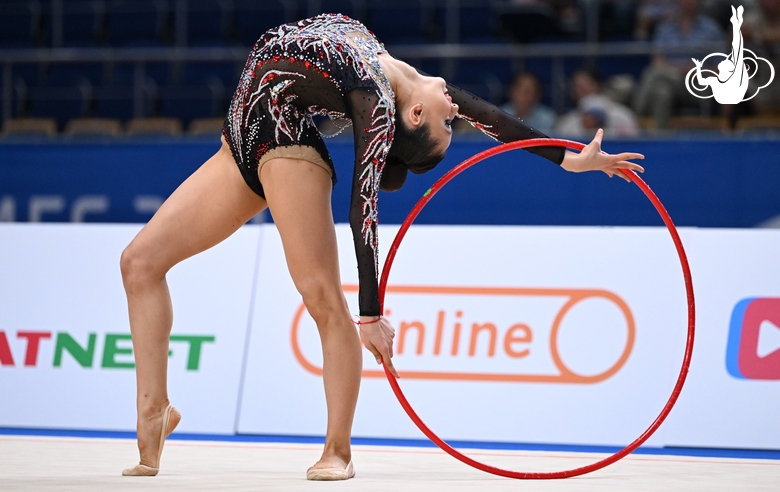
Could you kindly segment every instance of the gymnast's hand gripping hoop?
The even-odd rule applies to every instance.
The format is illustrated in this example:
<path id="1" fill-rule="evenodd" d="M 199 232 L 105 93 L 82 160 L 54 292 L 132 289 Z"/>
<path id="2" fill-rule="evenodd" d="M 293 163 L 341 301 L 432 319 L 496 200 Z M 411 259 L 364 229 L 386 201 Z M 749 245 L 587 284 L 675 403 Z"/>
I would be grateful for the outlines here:
<path id="1" fill-rule="evenodd" d="M 693 348 L 695 325 L 695 305 L 691 275 L 685 251 L 677 231 L 668 213 L 658 198 L 645 182 L 631 170 L 623 169 L 623 173 L 631 179 L 644 193 L 652 203 L 665 223 L 676 248 L 682 269 L 687 297 L 688 315 L 688 328 L 685 352 L 679 375 L 670 397 L 655 420 L 638 438 L 621 450 L 602 460 L 579 468 L 555 472 L 518 472 L 502 469 L 484 464 L 466 456 L 450 446 L 431 430 L 427 426 L 416 413 L 406 398 L 396 380 L 385 366 L 385 374 L 398 400 L 411 419 L 427 437 L 447 453 L 466 464 L 480 470 L 503 477 L 519 479 L 557 479 L 578 476 L 598 470 L 618 461 L 638 448 L 659 428 L 674 406 L 685 382 L 689 367 Z M 529 139 L 496 146 L 475 155 L 452 169 L 439 179 L 420 199 L 402 224 L 391 246 L 384 264 L 379 286 L 380 305 L 384 306 L 384 296 L 390 271 L 397 251 L 407 231 L 420 212 L 436 193 L 453 178 L 468 168 L 488 158 L 511 150 L 543 146 L 554 146 L 581 150 L 586 146 L 581 143 L 558 139 Z"/>

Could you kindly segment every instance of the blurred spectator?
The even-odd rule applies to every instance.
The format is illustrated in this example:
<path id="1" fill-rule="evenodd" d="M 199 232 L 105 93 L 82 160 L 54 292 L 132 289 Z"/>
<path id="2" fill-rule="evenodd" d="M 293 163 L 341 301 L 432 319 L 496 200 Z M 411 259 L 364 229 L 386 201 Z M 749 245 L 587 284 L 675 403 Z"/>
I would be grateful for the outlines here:
<path id="1" fill-rule="evenodd" d="M 776 69 L 780 69 L 780 0 L 758 0 L 758 7 L 745 12 L 742 33 L 746 43 L 746 47 L 755 51 L 758 56 L 766 58 Z M 753 110 L 758 113 L 780 113 L 780 85 L 775 81 L 760 91 L 751 102 Z M 751 86 L 748 90 L 748 95 L 753 94 L 757 87 L 763 86 L 767 83 L 770 72 L 762 62 L 757 74 L 751 81 Z"/>
<path id="2" fill-rule="evenodd" d="M 573 0 L 544 0 L 556 9 L 558 16 L 560 30 L 564 33 L 571 34 L 576 34 L 583 31 L 583 11 L 580 7 L 580 2 Z"/>
<path id="3" fill-rule="evenodd" d="M 634 37 L 638 40 L 648 40 L 654 32 L 655 28 L 658 24 L 672 20 L 676 11 L 677 2 L 674 0 L 643 0 L 637 10 L 637 15 L 634 33 Z"/>
<path id="4" fill-rule="evenodd" d="M 552 109 L 540 104 L 541 92 L 541 83 L 535 75 L 529 72 L 521 72 L 515 76 L 509 90 L 509 101 L 501 107 L 508 113 L 518 117 L 527 124 L 543 133 L 548 134 L 553 130 L 557 116 Z"/>
<path id="5" fill-rule="evenodd" d="M 583 31 L 583 12 L 580 0 L 505 0 L 499 9 L 504 25 L 515 39 L 521 42 L 528 42 L 540 37 L 553 37 L 577 35 Z"/>
<path id="6" fill-rule="evenodd" d="M 641 2 L 634 0 L 616 0 L 607 2 L 605 1 L 598 2 L 599 34 L 599 40 L 604 41 L 625 41 L 631 39 L 634 34 L 635 28 L 635 19 L 638 17 L 637 12 Z"/>
<path id="7" fill-rule="evenodd" d="M 744 17 L 744 21 L 742 31 L 746 43 L 752 43 L 756 48 L 763 49 L 767 52 L 776 56 L 780 50 L 780 0 L 758 0 L 756 8 L 746 10 Z"/>
<path id="8" fill-rule="evenodd" d="M 710 18 L 700 13 L 698 0 L 678 0 L 678 9 L 672 20 L 663 22 L 656 27 L 653 37 L 654 46 L 661 49 L 673 47 L 690 47 L 691 52 L 667 56 L 660 53 L 654 56 L 651 64 L 643 73 L 633 106 L 640 116 L 651 115 L 655 122 L 656 128 L 663 129 L 667 128 L 675 107 L 685 102 L 694 103 L 698 100 L 685 89 L 684 76 L 694 65 L 691 58 L 702 58 L 709 53 L 702 53 L 698 45 L 723 42 L 723 34 L 718 24 Z"/>
<path id="9" fill-rule="evenodd" d="M 592 138 L 598 128 L 603 128 L 608 137 L 633 137 L 639 135 L 639 126 L 633 113 L 629 108 L 614 101 L 602 93 L 600 75 L 594 70 L 583 68 L 576 71 L 571 78 L 571 84 L 572 96 L 576 104 L 576 109 L 559 118 L 556 128 L 556 132 L 564 136 Z"/>

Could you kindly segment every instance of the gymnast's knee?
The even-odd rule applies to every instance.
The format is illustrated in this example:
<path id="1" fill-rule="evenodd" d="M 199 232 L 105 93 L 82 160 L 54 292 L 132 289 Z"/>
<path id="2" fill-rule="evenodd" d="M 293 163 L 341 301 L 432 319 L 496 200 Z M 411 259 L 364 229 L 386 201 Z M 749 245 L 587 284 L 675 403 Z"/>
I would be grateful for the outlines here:
<path id="1" fill-rule="evenodd" d="M 331 282 L 316 278 L 310 278 L 297 283 L 297 287 L 302 297 L 304 305 L 320 330 L 327 326 L 331 325 L 331 322 L 339 317 L 348 316 L 348 312 L 346 308 L 342 292 L 339 285 L 335 285 Z"/>
<path id="2" fill-rule="evenodd" d="M 158 263 L 154 261 L 154 255 L 150 248 L 141 246 L 132 241 L 123 251 L 120 258 L 120 268 L 124 286 L 127 292 L 132 292 L 141 290 L 150 283 L 158 281 L 164 278 L 168 269 L 161 267 Z"/>

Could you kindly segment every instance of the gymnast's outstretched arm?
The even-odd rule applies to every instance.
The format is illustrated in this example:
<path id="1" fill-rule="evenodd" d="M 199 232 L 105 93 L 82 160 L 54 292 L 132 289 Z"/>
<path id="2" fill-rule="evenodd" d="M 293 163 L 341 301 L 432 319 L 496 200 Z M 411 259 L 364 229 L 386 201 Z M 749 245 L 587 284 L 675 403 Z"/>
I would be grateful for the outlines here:
<path id="1" fill-rule="evenodd" d="M 447 84 L 448 93 L 452 98 L 452 102 L 459 106 L 458 117 L 468 122 L 476 128 L 492 138 L 503 143 L 534 138 L 548 138 L 545 134 L 525 124 L 522 120 L 503 111 L 494 105 L 452 84 Z M 565 149 L 558 147 L 535 147 L 524 150 L 538 155 L 560 165 L 564 159 Z"/>
<path id="2" fill-rule="evenodd" d="M 489 136 L 504 143 L 533 138 L 547 138 L 546 135 L 525 124 L 522 120 L 503 111 L 494 105 L 448 83 L 447 88 L 453 102 L 459 106 L 458 115 Z M 634 153 L 608 154 L 601 151 L 601 141 L 603 137 L 603 130 L 599 130 L 591 143 L 578 154 L 558 147 L 537 147 L 526 149 L 551 161 L 572 172 L 582 172 L 592 170 L 601 170 L 611 177 L 616 174 L 626 180 L 631 181 L 620 169 L 630 169 L 643 172 L 643 167 L 627 161 L 629 159 L 644 159 L 641 154 Z"/>
<path id="3" fill-rule="evenodd" d="M 382 317 L 378 291 L 378 239 L 377 235 L 379 175 L 376 171 L 384 157 L 384 149 L 389 145 L 392 132 L 392 110 L 384 105 L 376 90 L 365 88 L 351 90 L 348 96 L 348 112 L 353 124 L 355 151 L 355 162 L 349 218 L 357 260 L 359 288 L 360 335 L 364 345 L 374 356 L 378 363 L 384 362 L 392 374 L 399 377 L 392 363 L 394 330 L 386 318 Z"/>

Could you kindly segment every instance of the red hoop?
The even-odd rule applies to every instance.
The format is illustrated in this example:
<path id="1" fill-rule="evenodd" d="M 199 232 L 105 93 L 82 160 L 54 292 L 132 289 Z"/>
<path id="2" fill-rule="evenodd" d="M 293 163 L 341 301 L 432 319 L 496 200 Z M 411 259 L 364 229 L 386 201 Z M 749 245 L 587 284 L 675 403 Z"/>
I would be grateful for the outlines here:
<path id="1" fill-rule="evenodd" d="M 670 397 L 657 418 L 638 438 L 621 450 L 602 460 L 580 468 L 556 472 L 516 472 L 487 465 L 466 456 L 454 449 L 429 429 L 416 413 L 407 400 L 396 380 L 384 365 L 385 374 L 398 400 L 411 419 L 425 435 L 447 453 L 466 464 L 485 472 L 509 478 L 522 479 L 555 479 L 572 477 L 592 472 L 614 463 L 632 452 L 642 444 L 657 430 L 668 415 L 676 402 L 684 384 L 689 368 L 693 348 L 695 325 L 695 305 L 691 275 L 685 251 L 677 231 L 668 213 L 658 198 L 644 181 L 631 170 L 622 171 L 640 188 L 653 204 L 663 220 L 670 234 L 676 248 L 682 269 L 687 297 L 688 311 L 688 331 L 684 356 L 679 375 Z M 585 146 L 581 143 L 558 139 L 530 139 L 500 145 L 482 152 L 464 161 L 441 177 L 421 198 L 407 217 L 396 235 L 384 264 L 379 286 L 380 305 L 384 306 L 384 298 L 388 277 L 397 251 L 407 231 L 420 212 L 436 193 L 451 180 L 466 169 L 488 158 L 511 150 L 543 146 L 553 146 L 582 150 Z"/>

